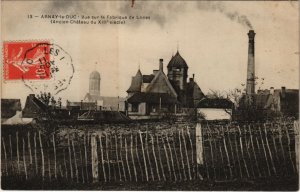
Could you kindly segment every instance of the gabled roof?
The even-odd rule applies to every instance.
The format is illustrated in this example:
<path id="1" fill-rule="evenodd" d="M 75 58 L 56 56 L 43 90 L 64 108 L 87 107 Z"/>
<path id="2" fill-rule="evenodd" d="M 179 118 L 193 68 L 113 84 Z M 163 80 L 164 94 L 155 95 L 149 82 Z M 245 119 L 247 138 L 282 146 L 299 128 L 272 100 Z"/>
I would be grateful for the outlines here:
<path id="1" fill-rule="evenodd" d="M 206 99 L 202 99 L 197 105 L 197 108 L 216 108 L 229 109 L 233 108 L 233 102 L 229 101 L 231 100 L 220 98 L 204 98 Z"/>
<path id="2" fill-rule="evenodd" d="M 128 90 L 127 89 L 127 93 L 132 92 L 137 92 L 141 91 L 141 88 L 143 77 L 141 72 L 140 69 L 139 69 L 134 77 L 132 77 L 131 85 L 130 86 Z"/>
<path id="3" fill-rule="evenodd" d="M 175 56 L 173 56 L 167 66 L 167 68 L 177 67 L 180 68 L 188 68 L 188 66 L 186 62 L 179 53 L 177 50 L 177 54 L 176 52 Z"/>
<path id="4" fill-rule="evenodd" d="M 127 100 L 129 104 L 130 103 L 141 103 L 143 102 L 155 104 L 159 104 L 160 102 L 163 104 L 172 104 L 177 103 L 177 99 L 171 95 L 167 93 L 151 93 L 139 92 L 141 93 L 136 93 Z"/>
<path id="5" fill-rule="evenodd" d="M 146 91 L 147 92 L 154 92 L 153 89 L 157 88 L 155 87 L 156 83 L 159 79 L 159 77 L 162 77 L 164 81 L 169 89 L 170 93 L 175 97 L 177 97 L 177 94 L 175 90 L 167 77 L 164 73 L 163 71 L 159 70 L 156 74 L 155 76 L 149 85 L 147 86 Z M 165 89 L 164 91 L 166 91 Z"/>
<path id="6" fill-rule="evenodd" d="M 205 98 L 205 96 L 201 89 L 195 81 L 191 81 L 187 83 L 187 87 L 188 95 L 189 95 L 193 96 L 194 100 L 199 100 L 203 98 L 204 96 Z"/>

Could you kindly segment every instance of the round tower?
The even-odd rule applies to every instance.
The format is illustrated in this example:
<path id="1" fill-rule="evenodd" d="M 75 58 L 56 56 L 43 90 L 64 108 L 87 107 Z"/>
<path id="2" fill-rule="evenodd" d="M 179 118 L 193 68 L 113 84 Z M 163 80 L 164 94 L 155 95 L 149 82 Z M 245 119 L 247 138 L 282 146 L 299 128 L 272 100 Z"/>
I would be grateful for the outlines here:
<path id="1" fill-rule="evenodd" d="M 96 71 L 94 71 L 90 74 L 89 81 L 89 91 L 90 95 L 95 96 L 100 96 L 100 82 L 101 78 L 100 77 L 100 73 Z"/>

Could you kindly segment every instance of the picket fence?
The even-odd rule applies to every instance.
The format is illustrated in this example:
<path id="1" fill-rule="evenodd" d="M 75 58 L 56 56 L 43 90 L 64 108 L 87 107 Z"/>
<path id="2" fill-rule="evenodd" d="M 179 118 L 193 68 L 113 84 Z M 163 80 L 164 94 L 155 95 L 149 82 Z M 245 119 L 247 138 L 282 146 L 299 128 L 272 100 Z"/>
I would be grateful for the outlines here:
<path id="1" fill-rule="evenodd" d="M 298 174 L 299 126 L 298 122 L 291 123 L 256 123 L 241 125 L 230 124 L 224 125 L 198 123 L 196 127 L 185 126 L 171 131 L 156 132 L 135 130 L 129 133 L 111 132 L 72 134 L 71 133 L 46 135 L 39 131 L 30 131 L 21 135 L 17 132 L 13 135 L 2 136 L 1 165 L 2 177 L 16 178 L 27 180 L 38 178 L 49 181 L 61 178 L 75 182 L 82 183 L 111 182 L 167 181 L 208 180 L 220 181 L 238 179 L 249 179 L 294 176 Z"/>

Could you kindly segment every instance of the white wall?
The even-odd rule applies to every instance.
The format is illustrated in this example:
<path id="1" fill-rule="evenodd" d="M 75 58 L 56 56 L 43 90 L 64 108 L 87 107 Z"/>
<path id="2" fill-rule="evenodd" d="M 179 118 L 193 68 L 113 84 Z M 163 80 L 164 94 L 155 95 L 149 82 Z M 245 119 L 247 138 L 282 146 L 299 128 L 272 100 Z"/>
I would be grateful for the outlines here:
<path id="1" fill-rule="evenodd" d="M 232 110 L 230 109 L 226 109 L 226 112 L 225 109 L 211 108 L 198 108 L 197 112 L 200 113 L 204 114 L 206 120 L 230 120 L 231 118 Z M 229 112 L 230 114 L 226 113 Z"/>

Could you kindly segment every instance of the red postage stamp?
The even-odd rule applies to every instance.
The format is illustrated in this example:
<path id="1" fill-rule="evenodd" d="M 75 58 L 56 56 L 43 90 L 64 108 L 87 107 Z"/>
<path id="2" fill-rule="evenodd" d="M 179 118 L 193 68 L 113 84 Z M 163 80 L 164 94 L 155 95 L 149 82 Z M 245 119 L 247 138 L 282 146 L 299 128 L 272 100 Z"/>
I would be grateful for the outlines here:
<path id="1" fill-rule="evenodd" d="M 47 41 L 34 41 L 30 42 L 29 41 L 25 42 L 4 42 L 3 44 L 4 70 L 3 72 L 4 80 L 17 80 L 21 79 L 26 80 L 33 80 L 50 79 L 51 75 L 51 71 L 49 66 L 51 65 L 50 60 L 50 43 Z"/>

